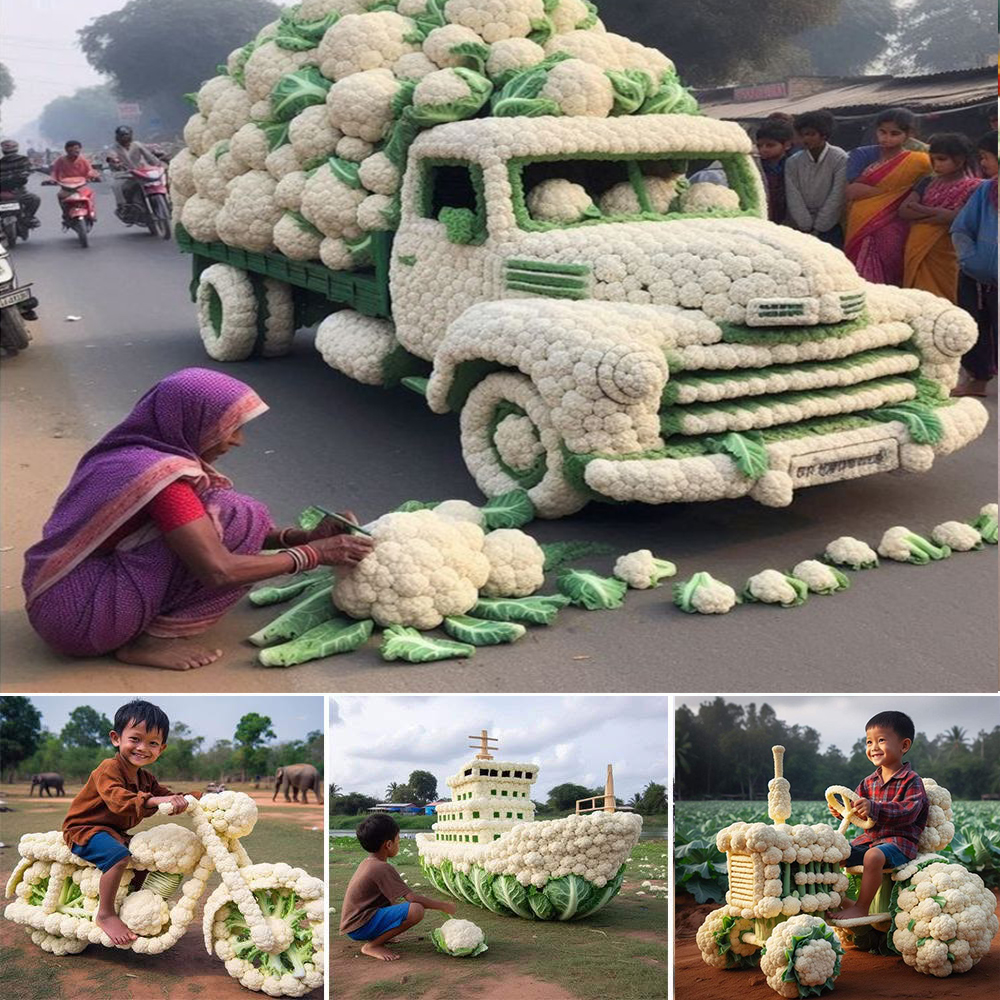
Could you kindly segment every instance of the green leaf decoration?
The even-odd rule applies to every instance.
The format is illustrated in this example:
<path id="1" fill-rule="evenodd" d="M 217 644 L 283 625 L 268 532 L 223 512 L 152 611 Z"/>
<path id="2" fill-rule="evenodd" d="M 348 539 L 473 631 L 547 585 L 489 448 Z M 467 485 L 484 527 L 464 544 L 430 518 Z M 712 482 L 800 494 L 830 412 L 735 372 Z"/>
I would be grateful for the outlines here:
<path id="1" fill-rule="evenodd" d="M 531 31 L 528 36 L 530 40 L 544 47 L 547 42 L 552 38 L 555 33 L 555 27 L 552 21 L 549 17 L 545 16 L 531 21 Z"/>
<path id="2" fill-rule="evenodd" d="M 329 168 L 338 180 L 355 190 L 360 190 L 363 186 L 359 177 L 360 164 L 335 156 L 330 156 L 327 161 Z"/>
<path id="3" fill-rule="evenodd" d="M 283 214 L 292 218 L 297 228 L 310 235 L 322 238 L 323 234 L 298 212 L 286 210 Z"/>
<path id="4" fill-rule="evenodd" d="M 612 546 L 602 543 L 583 541 L 566 541 L 562 542 L 545 543 L 541 545 L 545 558 L 544 571 L 548 572 L 556 570 L 581 559 L 612 554 L 615 550 Z"/>
<path id="5" fill-rule="evenodd" d="M 230 143 L 227 139 L 216 144 L 214 148 L 214 159 L 216 162 L 229 151 Z"/>
<path id="6" fill-rule="evenodd" d="M 647 98 L 639 109 L 639 114 L 695 114 L 699 113 L 697 101 L 681 84 L 675 73 L 668 72 L 663 75 L 659 84 Z"/>
<path id="7" fill-rule="evenodd" d="M 944 434 L 943 424 L 932 408 L 915 401 L 909 401 L 879 408 L 868 412 L 868 416 L 880 422 L 898 421 L 904 423 L 912 441 L 917 444 L 932 445 L 940 442 Z"/>
<path id="8" fill-rule="evenodd" d="M 293 606 L 265 627 L 249 637 L 249 641 L 256 646 L 263 647 L 279 642 L 291 640 L 303 635 L 311 629 L 335 617 L 335 610 L 332 600 L 333 584 L 309 590 L 304 599 Z"/>
<path id="9" fill-rule="evenodd" d="M 287 51 L 302 52 L 307 51 L 315 47 L 315 43 L 308 39 L 295 34 L 288 33 L 284 34 L 280 33 L 272 39 L 277 47 Z"/>
<path id="10" fill-rule="evenodd" d="M 183 99 L 189 103 L 193 107 L 197 108 L 198 92 L 190 92 L 183 95 Z"/>
<path id="11" fill-rule="evenodd" d="M 445 6 L 446 0 L 429 0 L 423 13 L 415 19 L 417 27 L 422 36 L 421 43 L 434 28 L 445 26 L 448 22 L 445 12 Z"/>
<path id="12" fill-rule="evenodd" d="M 465 615 L 445 617 L 444 630 L 456 640 L 475 646 L 496 645 L 513 642 L 524 636 L 527 630 L 523 624 L 511 622 L 502 622 L 479 619 Z"/>
<path id="13" fill-rule="evenodd" d="M 465 58 L 470 68 L 485 76 L 485 68 L 489 53 L 489 46 L 482 43 L 465 42 L 454 46 L 449 50 L 451 54 Z"/>
<path id="14" fill-rule="evenodd" d="M 570 604 L 570 599 L 561 593 L 552 595 L 535 595 L 523 598 L 480 598 L 471 610 L 471 614 L 480 618 L 501 622 L 509 621 L 540 625 L 550 625 L 560 610 Z"/>
<path id="15" fill-rule="evenodd" d="M 324 77 L 316 66 L 306 66 L 281 78 L 271 91 L 270 99 L 273 117 L 280 122 L 289 121 L 308 107 L 325 103 L 327 94 L 333 83 Z"/>
<path id="16" fill-rule="evenodd" d="M 391 107 L 392 119 L 396 120 L 402 115 L 406 108 L 412 105 L 413 95 L 418 81 L 411 79 L 404 79 L 399 82 L 397 91 L 391 102 Z"/>
<path id="17" fill-rule="evenodd" d="M 575 605 L 590 610 L 610 610 L 622 607 L 627 590 L 627 584 L 613 577 L 603 577 L 589 570 L 563 569 L 557 579 L 557 589 Z"/>
<path id="18" fill-rule="evenodd" d="M 589 0 L 583 0 L 584 4 L 588 10 L 588 14 L 579 22 L 575 26 L 575 30 L 588 30 L 594 26 L 599 18 L 599 12 L 596 4 Z"/>
<path id="19" fill-rule="evenodd" d="M 467 119 L 476 115 L 489 99 L 494 90 L 492 81 L 483 75 L 466 67 L 453 67 L 449 71 L 463 80 L 468 88 L 467 96 L 442 104 L 433 104 L 413 105 L 405 110 L 404 118 L 408 117 L 420 127 L 429 127 L 443 123 Z"/>
<path id="20" fill-rule="evenodd" d="M 418 376 L 408 376 L 401 379 L 401 384 L 408 389 L 426 398 L 429 384 L 429 378 Z"/>
<path id="21" fill-rule="evenodd" d="M 230 73 L 233 79 L 243 87 L 245 82 L 244 75 L 244 68 L 247 60 L 256 48 L 257 44 L 255 39 L 242 47 L 237 55 L 234 59 L 234 66 Z"/>
<path id="22" fill-rule="evenodd" d="M 263 123 L 258 123 L 258 127 L 263 131 L 267 141 L 269 151 L 273 151 L 288 142 L 289 122 L 265 122 Z"/>
<path id="23" fill-rule="evenodd" d="M 403 512 L 408 513 L 423 510 L 432 510 L 439 505 L 439 501 L 426 502 L 414 500 L 408 500 L 396 508 L 394 512 Z"/>
<path id="24" fill-rule="evenodd" d="M 998 544 L 998 522 L 997 518 L 988 513 L 981 513 L 975 520 L 971 522 L 972 526 L 978 530 L 984 542 L 988 544 L 994 545 Z"/>
<path id="25" fill-rule="evenodd" d="M 748 478 L 758 479 L 768 471 L 769 463 L 766 447 L 761 443 L 759 434 L 752 433 L 745 434 L 731 432 L 722 437 L 710 437 L 705 439 L 705 444 L 711 452 L 728 454 L 734 461 L 741 473 Z"/>
<path id="26" fill-rule="evenodd" d="M 503 528 L 519 528 L 531 522 L 535 516 L 535 509 L 527 491 L 519 488 L 489 499 L 482 508 L 484 529 L 488 531 Z"/>
<path id="27" fill-rule="evenodd" d="M 652 81 L 648 74 L 642 71 L 632 70 L 623 71 L 607 70 L 605 74 L 611 82 L 614 90 L 614 102 L 612 114 L 616 115 L 631 114 L 638 110 L 645 101 L 653 86 Z"/>
<path id="28" fill-rule="evenodd" d="M 546 82 L 549 67 L 546 63 L 516 72 L 493 97 L 492 112 L 494 116 L 516 116 L 514 112 L 505 107 L 510 101 L 520 103 L 533 101 L 537 99 Z M 558 105 L 553 101 L 542 101 L 538 103 L 551 105 L 556 110 L 550 113 L 559 113 Z"/>
<path id="29" fill-rule="evenodd" d="M 445 225 L 446 235 L 449 242 L 456 245 L 468 245 L 475 242 L 479 231 L 479 222 L 476 213 L 467 208 L 445 207 L 439 213 L 438 220 Z"/>
<path id="30" fill-rule="evenodd" d="M 351 255 L 353 266 L 358 268 L 370 265 L 373 259 L 374 247 L 374 240 L 371 233 L 363 233 L 360 237 L 344 240 Z"/>
<path id="31" fill-rule="evenodd" d="M 309 630 L 294 640 L 262 650 L 258 655 L 259 662 L 266 667 L 285 667 L 344 653 L 352 652 L 361 647 L 371 636 L 374 626 L 372 619 L 358 621 L 338 617 L 325 622 Z"/>
<path id="32" fill-rule="evenodd" d="M 293 21 L 291 31 L 298 36 L 309 41 L 313 45 L 318 45 L 327 31 L 340 19 L 341 15 L 339 11 L 334 10 L 329 12 L 326 16 L 309 22 Z M 395 3 L 391 6 L 395 10 Z"/>
<path id="33" fill-rule="evenodd" d="M 296 575 L 289 583 L 282 585 L 269 585 L 258 588 L 249 593 L 248 598 L 253 605 L 259 607 L 282 603 L 302 594 L 331 585 L 331 571 L 327 566 L 315 570 Z"/>
<path id="34" fill-rule="evenodd" d="M 400 660 L 412 663 L 425 663 L 451 659 L 473 657 L 475 650 L 474 646 L 449 640 L 438 639 L 421 633 L 414 628 L 392 625 L 384 630 L 380 650 L 383 660 L 390 662 Z"/>

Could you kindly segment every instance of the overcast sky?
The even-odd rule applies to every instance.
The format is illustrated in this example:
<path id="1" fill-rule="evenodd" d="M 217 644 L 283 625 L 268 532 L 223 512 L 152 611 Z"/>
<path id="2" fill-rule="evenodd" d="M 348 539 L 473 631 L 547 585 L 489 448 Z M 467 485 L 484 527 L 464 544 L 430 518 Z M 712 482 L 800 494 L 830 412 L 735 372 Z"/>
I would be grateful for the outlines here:
<path id="1" fill-rule="evenodd" d="M 466 737 L 484 728 L 499 740 L 499 759 L 537 763 L 541 769 L 531 797 L 544 802 L 551 787 L 568 782 L 603 788 L 607 763 L 613 763 L 616 795 L 626 800 L 652 780 L 667 785 L 668 700 L 664 697 L 614 696 L 407 696 L 337 696 L 331 699 L 327 778 L 348 791 L 358 791 L 381 799 L 389 782 L 405 782 L 412 770 L 428 770 L 437 777 L 439 796 L 451 798 L 445 780 L 476 754 Z"/>
<path id="2" fill-rule="evenodd" d="M 971 739 L 981 730 L 991 730 L 1000 723 L 1000 696 L 935 695 L 931 696 L 894 695 L 868 696 L 833 695 L 829 696 L 763 696 L 745 697 L 723 696 L 726 701 L 743 705 L 754 703 L 759 707 L 765 702 L 773 708 L 779 718 L 788 723 L 812 727 L 821 734 L 821 749 L 833 744 L 849 756 L 854 742 L 864 736 L 864 724 L 879 711 L 894 710 L 905 712 L 913 719 L 916 731 L 925 733 L 930 739 L 956 725 L 964 727 Z M 677 698 L 677 704 L 690 706 L 696 713 L 700 704 L 712 700 L 710 696 Z"/>
<path id="3" fill-rule="evenodd" d="M 218 739 L 232 739 L 239 720 L 243 715 L 255 711 L 270 717 L 277 741 L 304 739 L 308 731 L 323 730 L 323 696 L 278 696 L 202 695 L 198 696 L 149 696 L 151 700 L 165 711 L 172 725 L 179 721 L 186 723 L 196 735 L 205 737 L 205 748 L 209 747 Z M 70 713 L 77 705 L 86 704 L 113 720 L 116 710 L 132 698 L 124 695 L 102 696 L 31 696 L 30 700 L 42 714 L 43 726 L 57 735 L 66 723 Z"/>

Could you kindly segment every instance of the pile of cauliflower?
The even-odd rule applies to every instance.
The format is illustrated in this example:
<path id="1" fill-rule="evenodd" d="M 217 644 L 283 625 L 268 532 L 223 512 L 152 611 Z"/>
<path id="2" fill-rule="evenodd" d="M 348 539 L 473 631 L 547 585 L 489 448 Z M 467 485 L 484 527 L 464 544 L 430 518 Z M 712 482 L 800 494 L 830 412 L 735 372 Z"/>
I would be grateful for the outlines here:
<path id="1" fill-rule="evenodd" d="M 186 146 L 169 165 L 176 218 L 195 240 L 223 242 L 252 251 L 278 251 L 295 260 L 318 260 L 333 270 L 351 269 L 368 263 L 367 233 L 396 228 L 399 190 L 408 146 L 422 128 L 484 114 L 589 116 L 696 111 L 696 103 L 678 82 L 672 62 L 662 53 L 605 30 L 592 3 L 582 0 L 391 0 L 376 5 L 355 0 L 304 0 L 261 29 L 254 40 L 229 55 L 224 72 L 204 83 L 195 96 L 196 111 L 183 129 Z M 574 221 L 597 208 L 568 181 L 542 189 L 532 199 L 532 208 L 542 219 Z M 696 185 L 683 194 L 682 210 L 699 211 L 734 193 L 712 185 Z M 630 184 L 608 191 L 601 199 L 604 211 L 639 212 Z M 649 187 L 657 211 L 664 211 L 680 190 L 675 179 L 654 179 Z"/>

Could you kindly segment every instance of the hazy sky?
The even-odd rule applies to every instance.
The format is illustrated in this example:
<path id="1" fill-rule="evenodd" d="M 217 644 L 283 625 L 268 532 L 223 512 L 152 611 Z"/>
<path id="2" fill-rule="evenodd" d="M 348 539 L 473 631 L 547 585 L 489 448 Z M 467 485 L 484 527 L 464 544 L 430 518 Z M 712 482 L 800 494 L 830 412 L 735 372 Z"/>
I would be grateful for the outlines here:
<path id="1" fill-rule="evenodd" d="M 912 717 L 917 732 L 924 732 L 930 739 L 955 725 L 963 726 L 971 739 L 982 729 L 991 730 L 1000 723 L 1000 696 L 962 696 L 936 695 L 932 696 L 888 695 L 862 696 L 835 695 L 831 696 L 768 696 L 738 697 L 724 696 L 726 701 L 743 705 L 754 703 L 759 707 L 765 702 L 773 708 L 779 718 L 788 723 L 812 727 L 820 733 L 822 750 L 832 743 L 849 756 L 853 743 L 864 735 L 864 726 L 868 719 L 880 711 L 895 710 L 904 712 Z M 697 712 L 699 704 L 713 699 L 704 697 L 678 697 L 677 705 L 687 705 Z"/>
<path id="2" fill-rule="evenodd" d="M 256 711 L 271 718 L 277 741 L 303 739 L 309 731 L 323 730 L 323 696 L 222 696 L 202 695 L 198 696 L 165 696 L 148 698 L 166 712 L 172 724 L 182 721 L 192 729 L 195 735 L 206 737 L 206 749 L 218 739 L 232 739 L 239 719 L 247 713 Z M 89 705 L 113 721 L 115 710 L 132 698 L 123 695 L 103 696 L 36 696 L 30 699 L 42 714 L 43 727 L 57 734 L 68 721 L 69 713 L 80 704 Z"/>
<path id="3" fill-rule="evenodd" d="M 613 764 L 616 795 L 627 800 L 650 780 L 667 785 L 667 745 L 668 703 L 666 697 L 612 696 L 345 696 L 331 698 L 327 780 L 336 782 L 346 791 L 359 791 L 381 799 L 389 781 L 405 782 L 412 770 L 425 769 L 436 775 L 440 797 L 451 797 L 445 780 L 476 754 L 466 737 L 484 728 L 499 740 L 499 759 L 538 763 L 541 769 L 531 797 L 544 802 L 550 788 L 569 781 L 591 787 L 603 786 L 608 762 Z"/>

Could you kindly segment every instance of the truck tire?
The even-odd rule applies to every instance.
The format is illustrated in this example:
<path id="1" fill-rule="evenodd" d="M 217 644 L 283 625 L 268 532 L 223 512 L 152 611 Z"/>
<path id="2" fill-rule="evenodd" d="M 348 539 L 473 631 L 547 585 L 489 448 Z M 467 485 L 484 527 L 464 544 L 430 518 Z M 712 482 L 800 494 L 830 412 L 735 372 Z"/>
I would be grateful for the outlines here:
<path id="1" fill-rule="evenodd" d="M 370 385 L 383 385 L 385 380 L 383 366 L 396 344 L 393 325 L 390 321 L 365 316 L 353 310 L 343 309 L 330 315 L 319 325 L 314 344 L 326 364 L 359 382 Z"/>
<path id="2" fill-rule="evenodd" d="M 257 286 L 258 304 L 258 326 L 260 354 L 267 358 L 283 356 L 291 350 L 296 330 L 295 319 L 295 308 L 292 285 L 267 277 L 263 277 Z"/>
<path id="3" fill-rule="evenodd" d="M 257 340 L 257 300 L 251 278 L 247 273 L 230 265 L 219 263 L 210 266 L 201 273 L 196 297 L 200 334 L 208 355 L 216 361 L 241 361 L 251 357 Z"/>
<path id="4" fill-rule="evenodd" d="M 589 494 L 566 479 L 563 470 L 562 439 L 552 424 L 549 409 L 530 379 L 522 373 L 505 371 L 488 375 L 470 391 L 460 415 L 462 452 L 467 467 L 481 490 L 488 496 L 495 496 L 516 488 L 524 488 L 528 493 L 540 517 L 559 518 L 576 512 L 587 505 Z"/>

